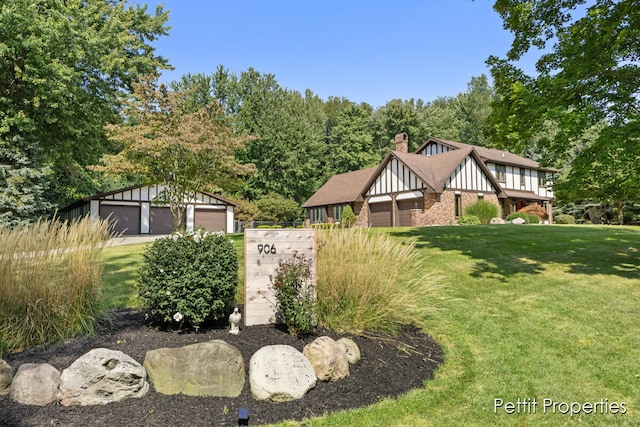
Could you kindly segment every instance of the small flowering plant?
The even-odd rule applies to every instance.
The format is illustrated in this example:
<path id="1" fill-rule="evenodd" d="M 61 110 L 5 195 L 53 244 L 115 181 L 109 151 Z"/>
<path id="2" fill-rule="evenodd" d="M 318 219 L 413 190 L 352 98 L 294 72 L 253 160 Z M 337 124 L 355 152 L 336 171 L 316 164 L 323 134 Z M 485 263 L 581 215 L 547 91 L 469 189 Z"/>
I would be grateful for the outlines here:
<path id="1" fill-rule="evenodd" d="M 316 313 L 316 294 L 313 279 L 312 260 L 296 252 L 291 258 L 281 260 L 273 276 L 270 276 L 271 286 L 275 293 L 277 313 L 281 320 L 286 326 L 290 335 L 303 335 L 311 333 L 315 329 Z"/>
<path id="2" fill-rule="evenodd" d="M 139 271 L 138 290 L 147 319 L 163 323 L 169 327 L 188 328 L 198 329 L 204 322 L 222 319 L 234 302 L 238 281 L 238 258 L 232 242 L 221 233 L 213 233 L 199 230 L 191 233 L 176 233 L 167 237 L 158 239 L 143 253 L 144 261 Z"/>

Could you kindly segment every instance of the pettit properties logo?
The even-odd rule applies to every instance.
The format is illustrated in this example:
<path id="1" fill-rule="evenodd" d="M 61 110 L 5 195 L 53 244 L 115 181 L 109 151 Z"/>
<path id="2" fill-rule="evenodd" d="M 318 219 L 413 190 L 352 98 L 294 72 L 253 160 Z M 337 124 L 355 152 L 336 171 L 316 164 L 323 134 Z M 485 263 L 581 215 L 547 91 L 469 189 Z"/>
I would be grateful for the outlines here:
<path id="1" fill-rule="evenodd" d="M 560 414 L 572 416 L 582 414 L 627 414 L 626 402 L 611 401 L 607 398 L 603 398 L 598 401 L 577 402 L 557 401 L 549 398 L 545 398 L 541 400 L 534 398 L 517 398 L 517 400 L 505 400 L 501 398 L 495 398 L 493 404 L 493 410 L 494 414 L 502 413 L 511 414 L 534 414 L 538 413 L 547 414 Z"/>

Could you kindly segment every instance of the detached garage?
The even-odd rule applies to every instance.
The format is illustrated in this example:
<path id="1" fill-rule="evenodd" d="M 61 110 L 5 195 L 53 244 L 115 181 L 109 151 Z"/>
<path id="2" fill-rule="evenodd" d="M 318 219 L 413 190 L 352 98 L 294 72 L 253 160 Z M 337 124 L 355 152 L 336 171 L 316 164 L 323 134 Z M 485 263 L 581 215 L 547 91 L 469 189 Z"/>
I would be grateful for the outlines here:
<path id="1" fill-rule="evenodd" d="M 97 218 L 108 219 L 112 222 L 114 233 L 121 233 L 125 235 L 154 234 L 170 234 L 173 230 L 173 220 L 169 206 L 155 204 L 158 195 L 165 190 L 162 185 L 145 186 L 139 185 L 96 195 L 81 200 L 62 209 L 58 215 L 63 219 L 72 219 L 88 215 Z M 221 231 L 232 234 L 234 223 L 234 203 L 220 196 L 202 192 L 197 195 L 195 202 L 187 205 L 185 214 L 187 231 L 202 227 L 210 231 Z"/>

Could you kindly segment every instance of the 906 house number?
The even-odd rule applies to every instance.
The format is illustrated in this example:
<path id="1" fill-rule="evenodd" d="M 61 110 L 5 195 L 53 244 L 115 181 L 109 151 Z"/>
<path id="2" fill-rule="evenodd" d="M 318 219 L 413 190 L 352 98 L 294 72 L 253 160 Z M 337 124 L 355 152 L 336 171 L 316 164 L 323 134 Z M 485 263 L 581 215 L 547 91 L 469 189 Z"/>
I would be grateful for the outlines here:
<path id="1" fill-rule="evenodd" d="M 259 253 L 262 254 L 276 254 L 276 249 L 275 244 L 258 244 L 257 247 Z"/>

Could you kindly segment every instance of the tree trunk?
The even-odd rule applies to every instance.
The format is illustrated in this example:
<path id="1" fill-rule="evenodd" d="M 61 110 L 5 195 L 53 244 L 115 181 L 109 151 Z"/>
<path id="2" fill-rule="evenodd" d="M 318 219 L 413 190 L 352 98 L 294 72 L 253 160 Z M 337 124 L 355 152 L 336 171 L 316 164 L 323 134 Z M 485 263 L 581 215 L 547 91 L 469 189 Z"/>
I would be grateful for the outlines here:
<path id="1" fill-rule="evenodd" d="M 624 221 L 623 210 L 623 201 L 619 200 L 616 203 L 617 207 L 617 211 L 618 225 L 623 225 Z"/>

